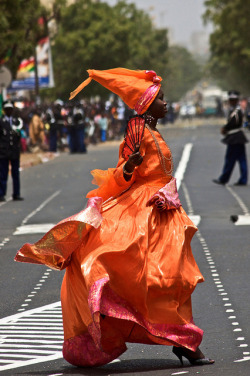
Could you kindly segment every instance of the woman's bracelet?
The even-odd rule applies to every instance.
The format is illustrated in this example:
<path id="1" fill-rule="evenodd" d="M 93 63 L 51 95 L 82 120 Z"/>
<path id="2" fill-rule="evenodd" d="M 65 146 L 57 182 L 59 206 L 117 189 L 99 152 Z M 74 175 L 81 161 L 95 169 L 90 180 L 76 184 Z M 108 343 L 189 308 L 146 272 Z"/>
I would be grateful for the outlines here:
<path id="1" fill-rule="evenodd" d="M 130 172 L 129 172 L 125 169 L 125 165 L 124 164 L 123 169 L 124 174 L 128 175 L 132 175 L 134 171 Z"/>

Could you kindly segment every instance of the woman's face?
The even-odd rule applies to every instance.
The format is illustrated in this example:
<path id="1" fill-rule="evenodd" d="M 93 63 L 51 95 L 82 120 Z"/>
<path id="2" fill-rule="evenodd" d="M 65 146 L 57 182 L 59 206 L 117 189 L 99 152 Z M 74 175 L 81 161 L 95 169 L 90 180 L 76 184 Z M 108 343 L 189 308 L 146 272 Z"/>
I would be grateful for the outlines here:
<path id="1" fill-rule="evenodd" d="M 150 106 L 148 110 L 148 111 L 155 119 L 164 118 L 167 112 L 167 103 L 164 99 L 164 94 L 161 88 L 158 93 L 158 94 L 153 102 Z"/>

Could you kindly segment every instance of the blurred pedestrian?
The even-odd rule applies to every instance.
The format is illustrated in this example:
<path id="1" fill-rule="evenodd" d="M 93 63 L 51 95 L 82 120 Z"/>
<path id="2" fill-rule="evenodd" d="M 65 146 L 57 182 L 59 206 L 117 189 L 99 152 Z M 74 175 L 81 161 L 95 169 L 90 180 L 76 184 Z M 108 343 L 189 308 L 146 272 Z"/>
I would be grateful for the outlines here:
<path id="1" fill-rule="evenodd" d="M 87 152 L 85 142 L 85 119 L 84 112 L 83 108 L 79 102 L 74 108 L 73 111 L 73 121 L 75 125 L 76 129 L 76 152 L 81 153 L 85 153 Z"/>
<path id="2" fill-rule="evenodd" d="M 76 152 L 77 146 L 76 125 L 75 127 L 74 120 L 73 109 L 73 105 L 71 105 L 70 107 L 69 105 L 68 113 L 66 118 L 67 130 L 68 138 L 68 142 L 69 150 L 71 154 Z"/>
<path id="3" fill-rule="evenodd" d="M 57 126 L 52 106 L 48 107 L 45 113 L 44 118 L 45 121 L 48 125 L 48 129 L 49 147 L 49 151 L 52 152 L 56 152 L 57 150 Z"/>
<path id="4" fill-rule="evenodd" d="M 64 127 L 65 123 L 63 113 L 62 115 L 63 103 L 61 100 L 57 99 L 54 103 L 53 112 L 55 121 L 53 125 L 53 134 L 52 132 L 50 133 L 53 138 L 53 143 L 52 141 L 53 148 L 54 149 L 49 151 L 57 152 L 57 148 L 60 147 L 58 148 L 62 150 L 64 149 L 64 145 L 62 141 L 64 137 Z"/>
<path id="5" fill-rule="evenodd" d="M 250 105 L 249 101 L 247 97 L 243 97 L 240 102 L 240 106 L 243 114 L 243 127 L 249 129 L 250 129 Z"/>
<path id="6" fill-rule="evenodd" d="M 105 142 L 107 139 L 108 120 L 107 116 L 105 112 L 101 112 L 100 116 L 97 121 L 98 124 L 100 129 L 101 142 Z"/>
<path id="7" fill-rule="evenodd" d="M 240 94 L 237 90 L 233 90 L 228 92 L 229 104 L 229 111 L 227 124 L 221 129 L 221 133 L 225 136 L 222 141 L 222 142 L 226 144 L 227 146 L 224 165 L 222 173 L 218 179 L 214 179 L 213 182 L 218 184 L 225 185 L 229 180 L 233 171 L 236 162 L 238 162 L 240 166 L 240 176 L 239 180 L 234 185 L 247 185 L 248 176 L 247 161 L 246 154 L 245 145 L 248 141 L 242 129 L 243 121 L 243 115 L 241 110 L 239 106 L 239 98 Z"/>
<path id="8" fill-rule="evenodd" d="M 41 118 L 40 114 L 38 110 L 35 110 L 34 114 L 33 115 L 29 124 L 29 129 L 30 147 L 32 152 L 36 152 L 46 150 L 47 148 L 46 142 L 45 129 L 44 124 Z"/>
<path id="9" fill-rule="evenodd" d="M 9 169 L 9 163 L 11 166 L 11 172 L 13 184 L 13 192 L 12 194 L 13 200 L 24 200 L 20 195 L 20 174 L 19 170 L 20 164 L 21 140 L 21 130 L 23 127 L 23 123 L 22 119 L 17 117 L 13 116 L 14 106 L 11 101 L 6 101 L 3 103 L 4 115 L 0 119 L 0 201 L 5 201 L 5 198 L 7 190 L 7 184 Z"/>

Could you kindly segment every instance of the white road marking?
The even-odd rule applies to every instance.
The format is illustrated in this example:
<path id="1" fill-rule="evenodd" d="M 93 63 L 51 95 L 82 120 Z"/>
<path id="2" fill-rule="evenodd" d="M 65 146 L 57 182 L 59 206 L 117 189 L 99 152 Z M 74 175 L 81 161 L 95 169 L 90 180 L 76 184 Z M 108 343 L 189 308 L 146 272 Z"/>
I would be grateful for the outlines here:
<path id="1" fill-rule="evenodd" d="M 200 215 L 188 215 L 188 216 L 192 221 L 195 225 L 196 226 L 198 226 L 200 222 L 201 218 Z"/>
<path id="2" fill-rule="evenodd" d="M 34 290 L 40 290 L 40 289 L 43 285 L 45 281 L 46 283 L 46 277 L 47 279 L 49 275 L 52 270 L 53 269 L 46 269 L 46 271 L 38 282 L 42 282 L 41 283 L 37 283 L 35 288 L 34 286 Z M 27 310 L 27 308 L 32 300 L 33 299 L 25 299 L 25 303 L 22 304 L 20 309 L 18 309 L 18 312 L 23 312 L 21 311 Z M 37 291 L 33 291 L 27 296 L 30 298 L 34 297 Z"/>
<path id="3" fill-rule="evenodd" d="M 223 286 L 221 282 L 220 277 L 218 273 L 214 273 L 211 269 L 212 276 L 216 287 L 217 287 L 218 291 L 218 295 L 221 296 L 223 301 L 229 301 L 229 297 L 226 298 L 223 296 L 228 295 L 226 292 L 221 293 L 220 291 L 225 290 L 224 288 L 222 289 Z M 203 249 L 207 250 L 208 246 L 206 244 L 205 240 L 201 235 L 200 231 L 198 231 L 197 236 L 203 248 Z M 250 360 L 250 357 L 243 356 L 243 358 L 239 360 L 234 360 L 234 362 L 240 362 Z M 212 261 L 213 260 L 211 256 L 207 256 L 207 252 L 204 252 L 206 256 L 208 263 Z M 243 341 L 246 339 L 243 337 L 238 337 L 234 339 L 237 341 Z M 233 326 L 239 326 L 239 322 L 235 321 L 234 321 L 230 323 Z M 236 316 L 229 316 L 231 315 L 227 316 L 228 320 L 236 319 Z M 226 314 L 230 313 L 235 311 L 232 309 L 226 309 Z M 244 348 L 248 346 L 247 344 L 241 344 L 237 347 L 243 348 L 244 346 Z M 231 308 L 232 304 L 230 303 L 225 303 L 224 306 L 226 307 L 230 306 Z M 233 332 L 239 331 L 243 330 L 240 328 L 235 328 L 237 329 L 233 329 Z"/>
<path id="4" fill-rule="evenodd" d="M 193 145 L 192 143 L 187 143 L 189 144 L 186 144 L 183 151 L 182 156 L 177 169 L 175 173 L 175 177 L 177 181 L 177 190 L 179 189 L 185 173 L 188 161 L 189 161 L 190 156 Z"/>
<path id="5" fill-rule="evenodd" d="M 40 211 L 53 199 L 62 192 L 60 191 L 62 190 L 59 190 L 57 191 L 46 199 L 43 203 L 28 215 L 26 216 L 22 222 L 22 225 L 26 224 L 28 220 L 34 216 L 34 215 Z"/>
<path id="6" fill-rule="evenodd" d="M 225 186 L 227 190 L 231 193 L 234 198 L 235 198 L 242 210 L 245 215 L 249 215 L 250 216 L 249 210 L 248 209 L 246 205 L 245 205 L 243 201 L 239 196 L 232 188 L 227 185 Z"/>
<path id="7" fill-rule="evenodd" d="M 0 251 L 2 248 L 3 247 L 11 240 L 9 238 L 5 238 L 0 244 Z"/>
<path id="8" fill-rule="evenodd" d="M 17 227 L 13 235 L 17 235 L 32 234 L 44 234 L 49 231 L 53 226 L 54 228 L 54 224 L 48 223 L 46 224 L 33 224 L 25 225 Z"/>
<path id="9" fill-rule="evenodd" d="M 245 356 L 241 359 L 233 361 L 236 362 L 240 362 L 249 361 L 250 360 L 250 356 Z"/>
<path id="10" fill-rule="evenodd" d="M 248 225 L 249 227 L 250 223 L 250 212 L 248 208 L 240 197 L 232 188 L 227 185 L 226 184 L 226 188 L 231 194 L 235 199 L 241 208 L 244 214 L 245 215 L 233 215 L 231 216 L 231 220 L 233 221 L 236 226 Z"/>
<path id="11" fill-rule="evenodd" d="M 55 355 L 41 357 L 34 359 L 23 361 L 13 361 L 11 365 L 11 362 L 8 360 L 9 365 L 3 366 L 0 365 L 0 372 L 11 369 L 18 368 L 26 366 L 33 364 L 41 363 L 42 362 L 46 362 L 58 359 L 62 357 L 61 352 L 58 352 L 54 354 Z"/>
<path id="12" fill-rule="evenodd" d="M 228 294 L 224 288 L 214 262 L 208 247 L 205 240 L 198 229 L 197 235 L 202 247 L 207 261 L 211 269 L 211 274 L 213 278 L 215 285 L 218 290 L 218 295 L 221 296 L 222 301 L 228 301 L 224 305 L 226 311 L 228 320 L 237 320 L 236 316 L 229 315 L 227 314 L 235 311 L 232 309 L 227 309 L 227 307 L 232 307 L 232 305 L 229 301 L 229 298 L 224 296 Z M 192 205 L 187 188 L 185 185 L 184 191 L 185 197 L 187 197 L 189 201 L 188 206 L 192 214 L 193 212 Z M 239 322 L 235 321 L 231 322 L 231 324 L 234 328 L 235 326 L 238 328 L 233 329 L 233 332 L 240 332 L 243 330 L 237 326 L 239 326 Z M 239 360 L 235 360 L 234 362 L 241 362 L 250 360 L 250 356 L 245 356 L 243 352 L 243 358 Z M 244 348 L 249 346 L 246 342 L 237 346 L 240 348 Z M 236 341 L 246 341 L 244 336 L 235 338 Z M 188 211 L 188 215 L 190 214 Z"/>
<path id="13" fill-rule="evenodd" d="M 199 215 L 194 215 L 194 213 L 189 193 L 188 192 L 186 185 L 182 180 L 183 180 L 187 165 L 188 162 L 190 157 L 193 144 L 190 143 L 185 145 L 182 155 L 181 159 L 177 168 L 175 175 L 175 177 L 177 181 L 177 190 L 179 189 L 182 184 L 182 187 L 187 205 L 188 216 L 196 226 L 198 226 L 200 222 L 201 218 Z"/>
<path id="14" fill-rule="evenodd" d="M 238 215 L 237 218 L 236 222 L 235 220 L 235 225 L 237 226 L 246 225 L 250 225 L 250 215 Z"/>
<path id="15" fill-rule="evenodd" d="M 0 372 L 10 369 L 17 368 L 43 362 L 51 361 L 62 357 L 63 331 L 62 322 L 61 303 L 57 302 L 48 305 L 0 319 Z"/>
<path id="16" fill-rule="evenodd" d="M 12 200 L 12 198 L 10 197 L 6 199 L 7 200 L 0 203 L 0 207 L 4 205 L 8 202 Z"/>
<path id="17" fill-rule="evenodd" d="M 186 185 L 183 181 L 182 186 L 182 187 L 184 194 L 187 206 L 187 210 L 189 214 L 189 216 L 193 216 L 193 214 L 194 214 L 192 205 L 188 190 L 187 189 Z"/>
<path id="18" fill-rule="evenodd" d="M 116 359 L 115 359 L 112 361 L 107 364 L 110 364 L 120 362 L 122 361 L 118 358 Z"/>

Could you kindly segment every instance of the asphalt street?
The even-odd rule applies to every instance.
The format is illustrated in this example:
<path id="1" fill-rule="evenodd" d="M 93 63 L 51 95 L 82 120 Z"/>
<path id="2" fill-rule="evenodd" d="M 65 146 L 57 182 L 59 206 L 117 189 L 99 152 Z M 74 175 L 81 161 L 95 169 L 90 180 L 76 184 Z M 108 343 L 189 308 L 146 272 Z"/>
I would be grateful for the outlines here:
<path id="1" fill-rule="evenodd" d="M 115 375 L 158 376 L 179 375 L 250 376 L 250 296 L 249 292 L 250 278 L 250 186 L 233 186 L 239 175 L 239 169 L 237 165 L 228 186 L 221 186 L 213 183 L 212 178 L 218 178 L 223 166 L 225 147 L 220 141 L 219 126 L 209 124 L 209 119 L 205 125 L 199 126 L 186 122 L 184 127 L 170 126 L 161 126 L 161 132 L 173 153 L 175 173 L 182 171 L 179 193 L 183 207 L 193 220 L 200 224 L 192 242 L 192 249 L 197 262 L 205 278 L 205 283 L 198 285 L 193 295 L 193 315 L 195 323 L 204 330 L 204 338 L 200 348 L 207 356 L 216 360 L 214 365 L 198 367 L 190 366 L 186 360 L 183 368 L 169 347 L 128 344 L 128 350 L 117 360 L 105 366 L 91 369 L 75 368 L 62 359 L 61 348 L 63 337 L 60 304 L 60 287 L 64 272 L 54 271 L 45 266 L 17 263 L 13 261 L 16 251 L 26 242 L 33 243 L 43 235 L 37 231 L 44 231 L 53 224 L 83 209 L 86 203 L 85 195 L 92 188 L 90 171 L 96 168 L 105 169 L 116 166 L 118 151 L 118 142 L 111 142 L 90 147 L 86 155 L 71 155 L 64 153 L 52 161 L 26 169 L 21 174 L 22 195 L 26 201 L 18 202 L 9 200 L 5 203 L 0 203 L 0 282 L 1 288 L 0 311 L 0 375 L 9 376 Z M 188 144 L 189 154 L 183 166 L 183 153 Z M 11 183 L 9 179 L 8 196 L 11 197 Z M 250 162 L 250 148 L 248 147 L 248 159 Z M 236 222 L 230 220 L 233 215 Z"/>

